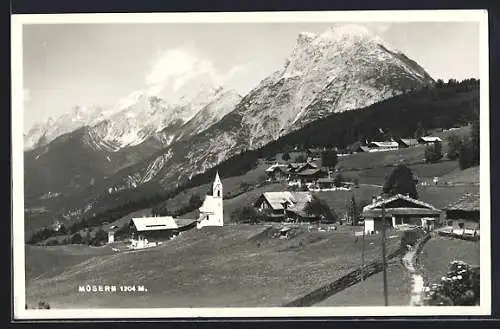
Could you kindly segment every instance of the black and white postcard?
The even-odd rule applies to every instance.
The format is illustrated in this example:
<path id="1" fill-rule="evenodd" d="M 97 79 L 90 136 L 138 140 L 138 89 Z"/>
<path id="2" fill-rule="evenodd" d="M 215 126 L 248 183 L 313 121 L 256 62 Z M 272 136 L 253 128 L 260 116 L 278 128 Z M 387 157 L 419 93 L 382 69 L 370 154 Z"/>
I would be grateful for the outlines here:
<path id="1" fill-rule="evenodd" d="M 488 23 L 486 10 L 457 11 L 395 11 L 16 15 L 12 16 L 13 233 L 14 309 L 15 319 L 250 317 L 489 315 L 491 310 L 491 294 L 488 69 Z"/>

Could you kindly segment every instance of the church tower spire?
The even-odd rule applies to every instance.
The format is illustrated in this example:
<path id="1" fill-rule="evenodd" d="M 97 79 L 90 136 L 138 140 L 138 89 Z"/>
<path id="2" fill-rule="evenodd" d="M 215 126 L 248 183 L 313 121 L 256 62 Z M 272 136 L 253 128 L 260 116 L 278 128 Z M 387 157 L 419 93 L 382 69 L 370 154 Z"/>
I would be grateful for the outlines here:
<path id="1" fill-rule="evenodd" d="M 218 172 L 217 170 L 216 175 L 213 185 L 213 197 L 218 198 L 222 198 L 223 196 L 223 192 L 222 183 Z"/>

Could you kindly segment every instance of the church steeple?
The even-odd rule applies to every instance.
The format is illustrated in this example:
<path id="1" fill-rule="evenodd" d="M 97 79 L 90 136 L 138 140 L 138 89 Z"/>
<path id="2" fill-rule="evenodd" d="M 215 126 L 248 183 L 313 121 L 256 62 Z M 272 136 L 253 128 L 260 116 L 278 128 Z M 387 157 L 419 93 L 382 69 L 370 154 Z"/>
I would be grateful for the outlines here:
<path id="1" fill-rule="evenodd" d="M 217 170 L 216 175 L 213 185 L 213 197 L 222 198 L 223 196 L 222 182 L 221 182 L 218 171 Z"/>

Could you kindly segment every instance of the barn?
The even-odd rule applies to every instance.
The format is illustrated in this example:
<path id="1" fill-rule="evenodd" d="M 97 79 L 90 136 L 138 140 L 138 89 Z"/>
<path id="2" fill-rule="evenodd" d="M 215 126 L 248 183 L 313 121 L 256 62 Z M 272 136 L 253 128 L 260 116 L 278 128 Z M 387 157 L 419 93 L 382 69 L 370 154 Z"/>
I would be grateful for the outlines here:
<path id="1" fill-rule="evenodd" d="M 451 229 L 453 233 L 457 235 L 471 234 L 479 235 L 480 223 L 480 206 L 479 191 L 472 193 L 467 193 L 445 207 L 447 226 Z"/>

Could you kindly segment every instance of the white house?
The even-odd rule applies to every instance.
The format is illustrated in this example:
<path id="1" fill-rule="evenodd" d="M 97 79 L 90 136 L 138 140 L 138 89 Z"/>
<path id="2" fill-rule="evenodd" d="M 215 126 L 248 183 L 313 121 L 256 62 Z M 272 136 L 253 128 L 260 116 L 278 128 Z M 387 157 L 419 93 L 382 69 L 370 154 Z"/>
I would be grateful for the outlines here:
<path id="1" fill-rule="evenodd" d="M 197 228 L 201 228 L 207 226 L 223 226 L 223 187 L 218 172 L 217 173 L 213 184 L 212 191 L 212 195 L 206 195 L 202 205 L 199 209 L 200 214 L 198 219 Z"/>
<path id="2" fill-rule="evenodd" d="M 427 203 L 417 200 L 405 195 L 398 194 L 387 199 L 374 199 L 372 203 L 364 207 L 362 215 L 364 216 L 365 233 L 370 234 L 380 232 L 384 225 L 387 228 L 394 228 L 403 227 L 408 225 L 423 226 L 429 227 L 431 223 L 433 227 L 435 222 L 444 215 L 442 211 Z"/>

